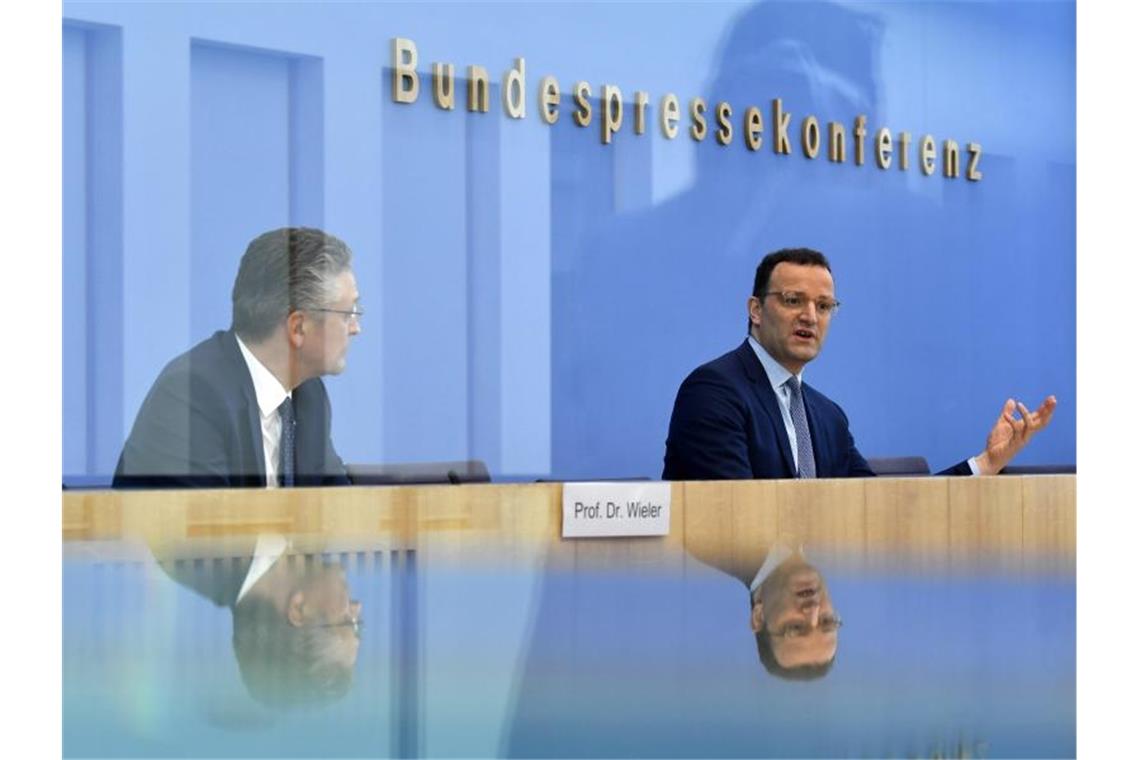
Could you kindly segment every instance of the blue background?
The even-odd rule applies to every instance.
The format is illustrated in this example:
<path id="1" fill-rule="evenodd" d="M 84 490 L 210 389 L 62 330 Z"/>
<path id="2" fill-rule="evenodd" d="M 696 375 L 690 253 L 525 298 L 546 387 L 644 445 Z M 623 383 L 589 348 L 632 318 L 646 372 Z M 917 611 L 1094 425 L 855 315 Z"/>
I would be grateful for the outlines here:
<path id="1" fill-rule="evenodd" d="M 1075 462 L 1075 12 L 1073 3 L 316 4 L 64 3 L 64 121 L 64 476 L 108 476 L 149 384 L 168 360 L 229 323 L 229 295 L 240 254 L 257 233 L 286 224 L 319 225 L 350 243 L 366 316 L 343 375 L 327 380 L 334 407 L 334 441 L 346 462 L 485 459 L 495 477 L 658 476 L 674 394 L 686 372 L 740 343 L 754 268 L 764 253 L 783 246 L 812 246 L 830 256 L 843 308 L 806 379 L 844 406 L 866 456 L 922 454 L 936 470 L 979 451 L 1002 402 L 1010 395 L 1035 405 L 1049 392 L 1061 399 L 1053 424 L 1020 456 L 1020 463 Z M 469 114 L 462 80 L 453 112 L 431 102 L 431 62 L 484 65 L 494 83 L 489 114 Z M 925 134 L 983 145 L 982 182 L 922 176 L 915 145 Z M 805 158 L 798 127 L 807 113 L 848 128 L 847 163 Z M 420 97 L 411 106 L 392 102 L 390 39 L 414 39 L 419 51 Z M 870 138 L 880 126 L 912 134 L 909 170 L 876 168 Z M 619 86 L 626 102 L 624 123 L 611 145 L 601 145 L 598 99 L 603 83 Z M 508 119 L 497 86 L 518 55 L 526 59 L 526 117 Z M 538 118 L 537 83 L 547 74 L 557 77 L 564 100 L 555 126 Z M 791 155 L 775 155 L 771 100 L 779 96 L 791 114 Z M 587 129 L 573 125 L 571 87 L 581 79 L 592 85 L 595 119 Z M 680 135 L 668 141 L 657 126 L 657 105 L 667 91 L 681 100 Z M 688 137 L 687 102 L 698 95 L 710 104 L 710 135 L 699 144 Z M 764 115 L 764 146 L 755 154 L 744 147 L 739 121 L 750 104 Z M 733 106 L 734 138 L 726 148 L 715 143 L 712 109 L 722 99 Z M 867 163 L 853 164 L 852 121 L 868 115 Z M 639 137 L 631 127 L 635 90 L 649 92 L 648 129 Z"/>

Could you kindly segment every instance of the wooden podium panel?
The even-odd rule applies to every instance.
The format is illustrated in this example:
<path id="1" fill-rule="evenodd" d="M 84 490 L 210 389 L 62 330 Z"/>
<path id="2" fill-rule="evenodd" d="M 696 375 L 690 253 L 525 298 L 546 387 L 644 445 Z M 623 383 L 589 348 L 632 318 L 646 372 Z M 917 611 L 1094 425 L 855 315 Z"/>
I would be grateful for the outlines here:
<path id="1" fill-rule="evenodd" d="M 679 482 L 672 485 L 671 531 L 664 545 L 709 552 L 737 551 L 730 547 L 783 542 L 837 550 L 855 558 L 904 557 L 919 565 L 967 567 L 982 561 L 1017 568 L 1026 563 L 1068 571 L 1075 566 L 1075 475 L 1047 476 L 695 482 Z M 63 541 L 111 541 L 138 537 L 155 549 L 201 539 L 221 539 L 270 532 L 286 534 L 298 541 L 344 546 L 385 544 L 394 547 L 417 547 L 437 555 L 476 556 L 481 546 L 497 557 L 531 553 L 560 540 L 562 484 L 538 483 L 264 490 L 130 491 L 64 492 L 63 497 Z M 607 554 L 624 564 L 654 552 L 663 539 L 630 540 L 583 543 L 595 564 Z"/>

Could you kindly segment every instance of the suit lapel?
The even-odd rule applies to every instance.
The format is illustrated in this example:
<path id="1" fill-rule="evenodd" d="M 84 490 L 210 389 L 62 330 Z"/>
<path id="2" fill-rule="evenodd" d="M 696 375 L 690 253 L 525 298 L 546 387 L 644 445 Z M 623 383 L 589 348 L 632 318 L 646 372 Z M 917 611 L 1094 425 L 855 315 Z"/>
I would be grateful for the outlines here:
<path id="1" fill-rule="evenodd" d="M 737 354 L 751 383 L 754 394 L 766 414 L 781 453 L 787 477 L 795 477 L 795 468 L 789 440 L 777 399 L 767 374 L 748 341 L 746 340 L 737 350 Z"/>
<path id="2" fill-rule="evenodd" d="M 295 453 L 296 471 L 299 485 L 302 477 L 312 478 L 321 476 L 326 471 L 325 456 L 325 447 L 327 438 L 324 399 L 320 391 L 320 380 L 312 379 L 298 386 L 293 392 L 296 426 L 296 446 Z"/>
<path id="3" fill-rule="evenodd" d="M 226 332 L 227 351 L 235 378 L 235 383 L 241 390 L 241 400 L 238 411 L 239 418 L 247 441 L 251 443 L 251 452 L 256 472 L 239 474 L 246 477 L 253 476 L 258 478 L 261 486 L 266 486 L 266 467 L 261 427 L 261 417 L 252 378 L 233 332 Z"/>
<path id="4" fill-rule="evenodd" d="M 294 389 L 292 394 L 296 424 L 295 455 L 295 463 L 297 483 L 301 484 L 303 477 L 319 471 L 312 461 L 312 455 L 315 449 L 310 439 L 316 426 L 312 423 L 310 390 L 308 380 Z"/>

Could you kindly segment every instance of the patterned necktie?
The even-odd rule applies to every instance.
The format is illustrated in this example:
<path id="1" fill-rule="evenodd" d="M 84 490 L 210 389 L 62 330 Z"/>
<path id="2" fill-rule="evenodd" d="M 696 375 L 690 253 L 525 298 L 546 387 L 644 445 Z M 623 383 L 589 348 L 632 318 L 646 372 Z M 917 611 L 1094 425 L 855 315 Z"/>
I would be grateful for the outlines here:
<path id="1" fill-rule="evenodd" d="M 286 397 L 278 408 L 278 412 L 281 423 L 281 431 L 279 451 L 279 482 L 282 487 L 292 487 L 295 483 L 295 419 L 292 401 L 290 397 Z"/>
<path id="2" fill-rule="evenodd" d="M 808 427 L 799 379 L 794 376 L 788 379 L 785 384 L 790 389 L 790 412 L 797 439 L 797 451 L 799 470 L 796 477 L 803 478 L 816 478 L 816 472 L 811 435 Z"/>

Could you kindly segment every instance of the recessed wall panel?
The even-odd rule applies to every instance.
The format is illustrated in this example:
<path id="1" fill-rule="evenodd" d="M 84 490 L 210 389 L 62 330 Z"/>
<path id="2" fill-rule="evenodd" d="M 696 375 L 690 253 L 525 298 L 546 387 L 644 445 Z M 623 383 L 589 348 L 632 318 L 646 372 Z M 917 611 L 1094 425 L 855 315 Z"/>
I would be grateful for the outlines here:
<path id="1" fill-rule="evenodd" d="M 239 260 L 248 242 L 260 233 L 288 224 L 290 205 L 290 64 L 286 57 L 194 43 L 191 53 L 191 195 L 192 209 L 191 324 L 193 341 L 200 340 L 230 324 L 230 295 Z"/>
<path id="2" fill-rule="evenodd" d="M 64 225 L 64 318 L 63 322 L 64 406 L 64 474 L 85 481 L 104 482 L 115 466 L 121 441 L 123 312 L 122 308 L 123 234 L 122 36 L 118 27 L 71 23 L 64 26 L 63 105 L 65 120 L 63 135 Z"/>
<path id="3" fill-rule="evenodd" d="M 317 59 L 195 42 L 191 51 L 192 145 L 192 327 L 195 338 L 230 325 L 230 293 L 241 255 L 249 241 L 262 232 L 292 224 L 320 227 L 323 217 L 323 90 L 321 62 Z"/>
<path id="4" fill-rule="evenodd" d="M 468 318 L 466 118 L 497 119 L 498 113 L 468 114 L 463 110 L 445 111 L 432 107 L 426 77 L 417 104 L 395 104 L 388 95 L 383 103 L 382 166 L 384 191 L 380 217 L 383 228 L 384 273 L 380 307 L 384 358 L 384 452 L 390 461 L 422 461 L 466 458 L 468 447 Z M 384 70 L 384 84 L 390 81 L 390 71 Z"/>
<path id="5" fill-rule="evenodd" d="M 86 263 L 86 116 L 86 33 L 66 26 L 63 31 L 63 210 L 63 337 L 63 470 L 65 474 L 87 473 L 88 424 L 87 389 L 89 381 L 85 325 L 88 311 L 86 295 L 87 270 Z"/>

